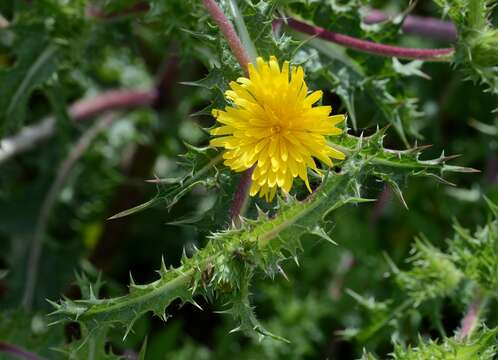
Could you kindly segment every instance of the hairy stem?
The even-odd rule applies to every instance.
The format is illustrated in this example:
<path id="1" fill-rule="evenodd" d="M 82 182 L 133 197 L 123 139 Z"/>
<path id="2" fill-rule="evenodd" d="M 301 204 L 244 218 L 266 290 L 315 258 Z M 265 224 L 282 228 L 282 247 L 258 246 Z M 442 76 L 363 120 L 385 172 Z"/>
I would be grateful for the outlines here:
<path id="1" fill-rule="evenodd" d="M 132 108 L 151 105 L 157 100 L 158 96 L 156 89 L 142 90 L 123 90 L 119 89 L 105 92 L 92 98 L 79 100 L 72 104 L 69 109 L 69 114 L 74 121 L 86 120 L 97 115 L 111 110 Z M 20 132 L 12 136 L 0 140 L 0 165 L 4 162 L 18 154 L 33 148 L 38 143 L 48 139 L 56 132 L 56 122 L 53 117 L 49 117 L 36 124 L 24 127 Z"/>
<path id="2" fill-rule="evenodd" d="M 404 33 L 419 35 L 434 39 L 450 41 L 457 41 L 457 29 L 453 23 L 430 17 L 424 17 L 413 15 L 408 15 L 405 19 L 401 27 Z M 369 24 L 374 24 L 388 20 L 390 16 L 384 12 L 376 9 L 370 9 L 367 13 L 363 20 L 364 23 Z"/>
<path id="3" fill-rule="evenodd" d="M 217 3 L 213 0 L 203 0 L 203 3 L 210 15 L 213 19 L 218 25 L 221 32 L 227 41 L 230 48 L 240 65 L 246 75 L 248 74 L 247 66 L 250 62 L 250 59 L 239 37 L 235 31 L 232 25 Z"/>
<path id="4" fill-rule="evenodd" d="M 352 49 L 371 54 L 382 56 L 397 57 L 407 59 L 415 59 L 435 61 L 448 61 L 454 52 L 453 48 L 428 49 L 406 48 L 382 44 L 366 40 L 360 39 L 346 35 L 327 30 L 323 28 L 305 23 L 295 19 L 288 18 L 287 23 L 290 27 L 298 31 L 309 34 L 346 47 Z"/>

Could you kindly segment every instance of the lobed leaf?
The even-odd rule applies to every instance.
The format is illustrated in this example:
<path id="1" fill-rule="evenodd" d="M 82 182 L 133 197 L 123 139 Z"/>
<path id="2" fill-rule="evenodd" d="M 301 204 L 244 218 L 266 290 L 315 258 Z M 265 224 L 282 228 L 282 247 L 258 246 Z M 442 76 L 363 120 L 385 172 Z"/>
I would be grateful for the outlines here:
<path id="1" fill-rule="evenodd" d="M 292 198 L 286 201 L 280 199 L 276 215 L 272 216 L 260 212 L 258 219 L 243 219 L 241 228 L 231 228 L 212 234 L 206 246 L 189 257 L 183 256 L 181 267 L 166 269 L 164 262 L 159 272 L 159 279 L 149 284 L 138 285 L 131 281 L 129 294 L 117 298 L 99 299 L 94 296 L 83 300 L 65 300 L 55 305 L 56 310 L 53 314 L 58 321 L 75 320 L 83 324 L 91 334 L 97 327 L 119 324 L 126 327 L 128 333 L 137 319 L 149 311 L 166 321 L 166 310 L 175 299 L 195 304 L 194 295 L 200 295 L 210 299 L 225 300 L 231 315 L 238 319 L 240 325 L 237 330 L 254 331 L 264 336 L 275 336 L 263 328 L 256 319 L 249 301 L 248 287 L 255 271 L 261 271 L 271 278 L 281 273 L 281 263 L 291 257 L 297 261 L 298 252 L 301 248 L 300 238 L 305 234 L 315 234 L 322 238 L 331 239 L 322 227 L 331 212 L 345 204 L 369 201 L 361 197 L 361 182 L 369 176 L 381 174 L 388 177 L 395 173 L 410 175 L 427 175 L 436 170 L 441 170 L 445 165 L 445 159 L 424 162 L 418 159 L 420 149 L 402 152 L 382 148 L 383 130 L 368 138 L 356 138 L 346 135 L 341 138 L 340 145 L 334 144 L 348 151 L 348 158 L 342 165 L 340 174 L 330 172 L 316 191 L 303 202 Z"/>

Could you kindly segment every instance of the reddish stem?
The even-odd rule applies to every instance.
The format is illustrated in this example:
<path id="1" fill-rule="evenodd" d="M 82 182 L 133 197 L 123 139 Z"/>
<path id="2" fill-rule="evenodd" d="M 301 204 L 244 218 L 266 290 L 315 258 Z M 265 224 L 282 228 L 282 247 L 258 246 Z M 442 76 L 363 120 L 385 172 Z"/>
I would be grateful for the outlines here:
<path id="1" fill-rule="evenodd" d="M 146 90 L 112 90 L 90 99 L 85 99 L 75 102 L 70 108 L 69 112 L 72 118 L 76 120 L 82 120 L 113 109 L 121 109 L 138 107 L 153 104 L 159 95 L 155 89 L 148 89 Z"/>
<path id="2" fill-rule="evenodd" d="M 33 353 L 23 349 L 15 345 L 0 341 L 0 352 L 4 352 L 13 356 L 17 358 L 29 360 L 43 360 L 45 359 L 41 357 L 36 354 Z"/>
<path id="3" fill-rule="evenodd" d="M 366 40 L 363 40 L 327 30 L 317 26 L 313 26 L 295 19 L 289 18 L 287 22 L 289 26 L 298 31 L 319 37 L 325 40 L 353 49 L 371 54 L 409 59 L 434 60 L 443 60 L 438 57 L 453 54 L 454 48 L 427 49 L 409 48 L 398 47 L 389 45 L 381 44 Z"/>
<path id="4" fill-rule="evenodd" d="M 227 41 L 230 48 L 240 65 L 246 75 L 248 74 L 247 65 L 251 62 L 248 55 L 232 25 L 219 6 L 214 0 L 203 0 L 203 2 L 210 15 L 213 19 L 218 25 L 221 32 Z"/>
<path id="5" fill-rule="evenodd" d="M 450 41 L 457 41 L 457 30 L 454 24 L 450 22 L 428 17 L 424 17 L 413 15 L 408 15 L 403 22 L 402 27 L 403 32 L 410 34 L 414 34 L 424 36 L 435 39 Z M 371 9 L 363 19 L 366 24 L 372 24 L 382 22 L 388 20 L 390 16 L 379 10 Z"/>
<path id="6" fill-rule="evenodd" d="M 159 98 L 157 89 L 149 89 L 147 90 L 111 90 L 91 98 L 79 100 L 72 104 L 69 109 L 69 113 L 74 121 L 84 120 L 110 110 L 119 109 L 124 109 L 142 106 L 153 105 Z M 4 139 L 0 139 L 0 164 L 19 153 L 30 149 L 40 142 L 45 140 L 52 136 L 56 130 L 56 121 L 52 116 L 36 124 L 25 127 L 18 133 L 10 137 Z"/>
<path id="7" fill-rule="evenodd" d="M 477 325 L 479 317 L 480 312 L 484 301 L 482 294 L 478 293 L 475 298 L 473 302 L 469 306 L 467 312 L 461 322 L 461 328 L 459 333 L 457 337 L 459 340 L 463 340 L 469 336 L 470 336 L 473 331 Z"/>
<path id="8" fill-rule="evenodd" d="M 146 2 L 138 2 L 132 5 L 127 8 L 117 11 L 109 13 L 106 13 L 98 7 L 94 5 L 90 5 L 87 9 L 87 15 L 98 19 L 107 20 L 112 19 L 118 17 L 132 15 L 138 13 L 146 12 L 150 10 L 150 5 Z"/>
<path id="9" fill-rule="evenodd" d="M 232 204 L 229 211 L 230 220 L 233 221 L 236 226 L 240 225 L 238 218 L 242 211 L 244 207 L 249 194 L 249 190 L 252 182 L 252 174 L 254 170 L 254 166 L 243 173 L 237 188 L 235 192 Z"/>

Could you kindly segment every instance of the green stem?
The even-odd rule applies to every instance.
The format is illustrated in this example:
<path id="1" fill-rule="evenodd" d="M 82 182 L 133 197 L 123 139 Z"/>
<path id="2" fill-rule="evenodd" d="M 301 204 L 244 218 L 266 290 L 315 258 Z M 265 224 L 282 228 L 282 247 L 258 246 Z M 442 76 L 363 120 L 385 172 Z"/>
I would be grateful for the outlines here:
<path id="1" fill-rule="evenodd" d="M 256 48 L 252 40 L 251 39 L 244 20 L 237 5 L 236 0 L 230 0 L 229 2 L 230 10 L 234 19 L 235 24 L 240 37 L 242 43 L 252 63 L 255 63 L 257 56 L 258 56 Z"/>

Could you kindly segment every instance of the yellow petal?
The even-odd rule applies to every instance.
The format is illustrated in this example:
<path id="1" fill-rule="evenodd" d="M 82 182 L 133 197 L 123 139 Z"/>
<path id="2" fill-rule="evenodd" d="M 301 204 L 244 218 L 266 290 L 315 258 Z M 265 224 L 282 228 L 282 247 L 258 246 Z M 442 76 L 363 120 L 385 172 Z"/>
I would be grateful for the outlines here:
<path id="1" fill-rule="evenodd" d="M 304 101 L 305 106 L 310 106 L 312 105 L 321 99 L 323 95 L 323 92 L 321 91 L 316 91 L 308 95 Z"/>

